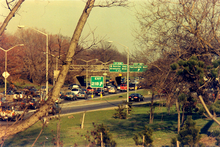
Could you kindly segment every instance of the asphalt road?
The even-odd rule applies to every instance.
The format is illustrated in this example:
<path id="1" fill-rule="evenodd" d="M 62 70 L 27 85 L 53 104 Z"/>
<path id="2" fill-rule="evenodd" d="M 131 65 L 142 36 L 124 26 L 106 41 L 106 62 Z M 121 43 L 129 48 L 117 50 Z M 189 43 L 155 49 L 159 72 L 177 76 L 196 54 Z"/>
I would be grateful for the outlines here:
<path id="1" fill-rule="evenodd" d="M 105 100 L 100 100 L 100 101 L 97 99 L 101 99 L 100 96 L 99 97 L 95 97 L 93 98 L 98 100 L 96 101 L 92 101 L 91 98 L 90 98 L 86 100 L 82 99 L 78 99 L 77 101 L 64 101 L 61 105 L 60 103 L 61 111 L 61 116 L 66 115 L 83 112 L 96 111 L 98 110 L 109 109 L 117 108 L 120 103 L 121 105 L 123 101 L 126 101 L 126 99 L 114 100 L 109 100 L 111 101 Z M 133 106 L 146 103 L 150 101 L 150 97 L 145 96 L 145 97 L 144 101 L 138 102 L 133 102 Z M 0 125 L 9 125 L 13 123 L 14 122 L 0 121 Z M 31 110 L 26 116 L 31 115 L 34 111 L 35 110 Z M 104 99 L 105 97 L 109 97 L 111 95 L 107 95 L 102 97 Z M 119 95 L 123 93 L 117 93 L 119 94 L 113 94 L 115 95 Z"/>

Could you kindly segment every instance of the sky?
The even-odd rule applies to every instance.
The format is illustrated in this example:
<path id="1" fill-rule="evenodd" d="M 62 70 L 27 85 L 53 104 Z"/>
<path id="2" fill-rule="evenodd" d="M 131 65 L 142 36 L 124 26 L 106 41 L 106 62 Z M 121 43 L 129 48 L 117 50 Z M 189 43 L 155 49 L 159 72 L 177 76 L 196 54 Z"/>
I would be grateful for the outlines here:
<path id="1" fill-rule="evenodd" d="M 43 29 L 49 34 L 60 34 L 64 36 L 72 37 L 75 28 L 84 8 L 85 4 L 85 0 L 25 0 L 22 5 L 15 17 L 12 18 L 7 27 L 5 32 L 13 34 L 18 28 L 17 27 L 18 25 L 22 25 L 39 29 Z M 133 30 L 138 26 L 135 15 L 135 7 L 131 7 L 127 8 L 123 7 L 119 7 L 103 8 L 96 7 L 92 9 L 92 10 L 83 31 L 82 36 L 83 38 L 93 30 L 95 30 L 95 36 L 100 38 L 104 37 L 106 41 L 114 41 L 112 42 L 120 51 L 124 51 L 124 47 L 118 44 L 120 43 L 128 47 L 131 52 L 135 49 L 134 43 Z M 0 22 L 3 22 L 9 11 L 6 7 L 5 0 L 0 0 Z M 131 4 L 135 4 L 137 6 L 143 1 L 139 0 L 130 0 Z"/>

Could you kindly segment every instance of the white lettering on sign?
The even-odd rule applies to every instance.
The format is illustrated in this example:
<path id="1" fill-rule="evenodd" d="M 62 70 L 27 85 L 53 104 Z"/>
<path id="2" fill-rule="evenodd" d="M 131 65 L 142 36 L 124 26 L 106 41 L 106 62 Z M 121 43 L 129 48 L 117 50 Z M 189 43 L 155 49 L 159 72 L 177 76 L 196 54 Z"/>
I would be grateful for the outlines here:
<path id="1" fill-rule="evenodd" d="M 101 77 L 95 77 L 95 80 L 101 80 Z"/>

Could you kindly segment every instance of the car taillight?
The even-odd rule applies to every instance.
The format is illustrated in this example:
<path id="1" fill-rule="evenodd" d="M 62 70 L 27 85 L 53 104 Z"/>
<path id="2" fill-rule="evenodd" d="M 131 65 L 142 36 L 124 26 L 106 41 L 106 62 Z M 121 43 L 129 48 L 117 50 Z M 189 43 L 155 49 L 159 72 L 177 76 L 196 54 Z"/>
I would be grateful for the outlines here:
<path id="1" fill-rule="evenodd" d="M 128 97 L 131 98 L 131 96 Z"/>
<path id="2" fill-rule="evenodd" d="M 135 97 L 133 98 L 137 98 L 139 97 Z"/>

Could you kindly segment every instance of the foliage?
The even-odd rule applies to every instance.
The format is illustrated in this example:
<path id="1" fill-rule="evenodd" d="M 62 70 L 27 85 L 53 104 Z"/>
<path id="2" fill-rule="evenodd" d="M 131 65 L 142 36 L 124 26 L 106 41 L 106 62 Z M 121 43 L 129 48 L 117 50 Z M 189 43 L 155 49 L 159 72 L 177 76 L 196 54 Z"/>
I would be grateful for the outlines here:
<path id="1" fill-rule="evenodd" d="M 133 139 L 135 141 L 135 145 L 142 145 L 146 147 L 147 146 L 152 145 L 153 141 L 152 134 L 153 136 L 153 131 L 150 127 L 146 126 L 145 125 L 145 129 L 134 136 Z M 139 139 L 140 136 L 140 141 Z M 144 142 L 142 141 L 144 140 Z M 144 136 L 144 139 L 143 138 Z"/>
<path id="2" fill-rule="evenodd" d="M 118 105 L 118 108 L 114 110 L 117 112 L 113 114 L 113 117 L 117 119 L 117 118 L 122 119 L 126 119 L 127 117 L 127 110 L 129 115 L 132 110 L 132 103 L 124 101 L 123 102 L 123 103 Z"/>
<path id="3" fill-rule="evenodd" d="M 182 145 L 188 145 L 192 146 L 198 143 L 201 137 L 201 135 L 199 133 L 200 130 L 197 126 L 196 128 L 196 124 L 194 120 L 193 122 L 192 116 L 188 116 L 185 122 L 184 121 L 184 125 L 182 126 L 180 131 L 178 135 L 178 141 L 180 141 Z"/>
<path id="4" fill-rule="evenodd" d="M 101 146 L 101 136 L 100 132 L 101 134 L 102 132 L 103 142 L 105 145 L 106 146 L 114 147 L 118 144 L 112 139 L 112 135 L 109 133 L 109 129 L 107 128 L 108 127 L 102 124 L 96 125 L 98 124 L 93 123 L 94 129 L 95 130 L 91 131 L 91 135 L 92 135 L 96 143 L 96 145 Z"/>

